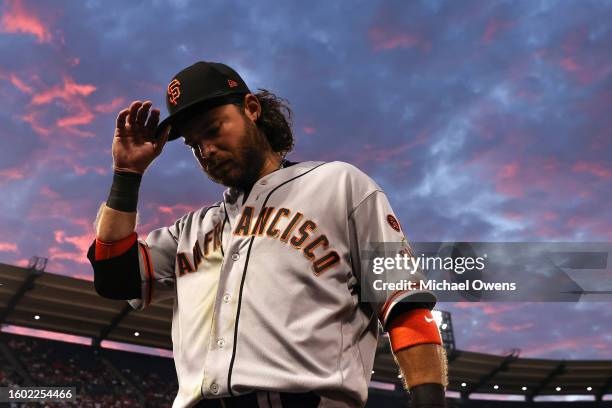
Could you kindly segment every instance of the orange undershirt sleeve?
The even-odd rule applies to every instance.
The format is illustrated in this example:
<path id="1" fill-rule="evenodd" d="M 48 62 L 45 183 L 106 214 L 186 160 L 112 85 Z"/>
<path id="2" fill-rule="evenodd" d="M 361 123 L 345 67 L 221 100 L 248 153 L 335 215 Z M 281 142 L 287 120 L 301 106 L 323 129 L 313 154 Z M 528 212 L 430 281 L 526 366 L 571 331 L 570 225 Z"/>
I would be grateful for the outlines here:
<path id="1" fill-rule="evenodd" d="M 138 233 L 134 232 L 127 237 L 120 240 L 111 242 L 107 242 L 96 239 L 95 246 L 95 261 L 103 260 L 118 256 L 124 253 L 133 246 L 137 239 L 137 234 Z"/>

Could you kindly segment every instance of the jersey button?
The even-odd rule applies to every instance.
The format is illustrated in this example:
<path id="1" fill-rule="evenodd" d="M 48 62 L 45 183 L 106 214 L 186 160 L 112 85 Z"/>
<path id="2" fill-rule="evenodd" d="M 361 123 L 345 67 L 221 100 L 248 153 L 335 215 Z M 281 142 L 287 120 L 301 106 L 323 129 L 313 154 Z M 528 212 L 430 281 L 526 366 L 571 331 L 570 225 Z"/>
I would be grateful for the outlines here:
<path id="1" fill-rule="evenodd" d="M 219 385 L 215 383 L 212 383 L 210 386 L 210 390 L 213 394 L 217 394 L 219 391 Z"/>
<path id="2" fill-rule="evenodd" d="M 233 255 L 232 253 L 232 260 L 234 261 L 238 261 L 240 259 L 240 255 L 238 253 L 234 253 Z"/>
<path id="3" fill-rule="evenodd" d="M 223 296 L 223 300 L 225 303 L 229 303 L 231 299 L 231 295 L 229 293 L 225 293 Z"/>
<path id="4" fill-rule="evenodd" d="M 223 349 L 223 348 L 225 345 L 225 340 L 222 338 L 221 338 L 217 340 L 217 345 L 219 349 Z"/>

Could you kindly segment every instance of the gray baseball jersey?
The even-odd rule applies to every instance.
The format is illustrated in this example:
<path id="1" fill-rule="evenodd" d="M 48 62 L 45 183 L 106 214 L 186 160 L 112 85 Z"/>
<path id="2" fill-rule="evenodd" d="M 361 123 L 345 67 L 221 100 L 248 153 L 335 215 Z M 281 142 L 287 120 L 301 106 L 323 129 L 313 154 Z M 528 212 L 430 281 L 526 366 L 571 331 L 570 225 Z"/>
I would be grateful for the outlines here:
<path id="1" fill-rule="evenodd" d="M 370 303 L 361 302 L 360 291 L 373 291 L 367 274 L 362 271 L 362 250 L 371 242 L 400 242 L 405 238 L 386 197 L 377 184 L 354 166 L 340 162 L 303 162 L 276 171 L 258 180 L 244 202 L 243 192 L 230 188 L 224 192 L 223 201 L 187 214 L 168 227 L 155 230 L 138 243 L 142 296 L 128 301 L 136 310 L 171 296 L 175 299 L 172 326 L 173 350 L 180 388 L 172 407 L 188 407 L 200 399 L 243 394 L 256 390 L 283 392 L 315 392 L 321 396 L 321 407 L 352 407 L 365 405 L 377 341 L 379 321 L 385 328 L 392 310 L 411 306 L 406 300 L 417 293 L 429 309 L 435 305 L 435 296 L 427 291 L 389 293 L 385 301 Z"/>

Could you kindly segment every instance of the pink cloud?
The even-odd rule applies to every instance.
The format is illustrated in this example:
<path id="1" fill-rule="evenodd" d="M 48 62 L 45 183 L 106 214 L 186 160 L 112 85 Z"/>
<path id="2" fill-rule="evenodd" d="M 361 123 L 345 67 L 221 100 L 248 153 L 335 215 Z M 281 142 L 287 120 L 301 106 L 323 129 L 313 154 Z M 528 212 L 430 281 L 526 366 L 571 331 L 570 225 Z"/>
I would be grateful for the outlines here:
<path id="1" fill-rule="evenodd" d="M 14 73 L 10 73 L 8 78 L 11 83 L 18 89 L 23 92 L 27 94 L 31 94 L 33 93 L 33 89 L 28 85 Z"/>
<path id="2" fill-rule="evenodd" d="M 21 33 L 34 35 L 39 43 L 51 43 L 52 37 L 50 30 L 38 15 L 33 11 L 25 8 L 21 0 L 6 0 L 5 6 L 5 10 L 0 20 L 0 28 L 3 32 L 10 33 Z"/>
<path id="3" fill-rule="evenodd" d="M 544 356 L 551 353 L 561 351 L 565 353 L 565 354 L 571 351 L 584 351 L 584 344 L 592 344 L 602 340 L 599 336 L 579 336 L 572 338 L 568 338 L 556 341 L 533 341 L 523 348 L 522 356 L 539 357 Z"/>
<path id="4" fill-rule="evenodd" d="M 34 111 L 20 117 L 24 122 L 29 123 L 32 128 L 39 136 L 43 137 L 47 137 L 52 133 L 53 128 L 45 125 L 41 119 L 42 112 L 38 112 Z"/>
<path id="5" fill-rule="evenodd" d="M 194 206 L 186 204 L 175 204 L 177 205 L 169 206 L 159 206 L 158 209 L 161 213 L 165 214 L 169 214 L 175 216 L 180 216 L 184 215 L 184 214 L 194 210 L 195 208 Z"/>
<path id="6" fill-rule="evenodd" d="M 77 126 L 90 124 L 95 118 L 94 112 L 94 108 L 90 108 L 84 99 L 96 91 L 96 86 L 89 84 L 82 84 L 76 83 L 70 76 L 65 75 L 61 84 L 49 87 L 45 89 L 37 91 L 33 91 L 30 105 L 28 106 L 29 112 L 21 117 L 23 120 L 30 124 L 37 134 L 43 138 L 47 138 L 54 132 L 59 130 L 62 134 L 69 133 L 74 134 L 80 137 L 90 137 L 95 136 L 93 132 L 80 129 Z M 61 106 L 65 108 L 67 113 L 58 119 L 50 119 L 49 123 L 45 123 L 44 118 L 46 111 L 40 107 L 50 104 L 57 100 L 62 101 Z M 61 139 L 52 139 L 56 143 Z"/>
<path id="7" fill-rule="evenodd" d="M 82 137 L 90 137 L 95 136 L 93 132 L 82 130 L 76 127 L 89 124 L 96 118 L 94 112 L 104 113 L 118 104 L 123 98 L 116 98 L 109 104 L 103 104 L 97 105 L 92 108 L 87 105 L 84 99 L 96 91 L 96 86 L 91 84 L 78 84 L 69 75 L 65 75 L 61 84 L 45 88 L 44 84 L 37 83 L 37 88 L 43 88 L 39 91 L 15 74 L 0 71 L 0 78 L 11 82 L 17 89 L 31 96 L 30 104 L 27 108 L 27 112 L 19 118 L 30 124 L 33 129 L 39 136 L 46 138 L 59 129 L 63 133 L 70 133 Z M 67 114 L 56 119 L 45 120 L 46 110 L 38 108 L 50 104 L 57 100 L 61 101 L 63 107 L 67 110 Z M 32 82 L 39 82 L 37 76 L 32 76 Z"/>
<path id="8" fill-rule="evenodd" d="M 93 172 L 102 175 L 108 174 L 111 170 L 108 168 L 97 166 L 83 166 L 77 163 L 75 163 L 73 167 L 75 174 L 80 175 L 84 175 L 90 172 Z"/>
<path id="9" fill-rule="evenodd" d="M 56 123 L 58 127 L 70 127 L 78 125 L 88 124 L 92 122 L 95 117 L 91 112 L 79 112 L 78 114 L 71 116 L 64 117 L 57 120 Z"/>
<path id="10" fill-rule="evenodd" d="M 29 260 L 27 259 L 19 259 L 13 262 L 13 264 L 17 266 L 23 267 L 27 267 L 29 264 Z"/>
<path id="11" fill-rule="evenodd" d="M 4 181 L 17 180 L 23 179 L 26 175 L 27 174 L 23 166 L 18 166 L 12 168 L 4 169 L 0 170 L 0 178 L 4 179 Z"/>
<path id="12" fill-rule="evenodd" d="M 561 66 L 568 71 L 573 72 L 578 71 L 579 67 L 577 63 L 570 57 L 568 57 L 561 60 L 560 63 Z"/>
<path id="13" fill-rule="evenodd" d="M 78 84 L 71 78 L 66 76 L 63 81 L 63 84 L 54 86 L 44 91 L 34 95 L 31 102 L 34 105 L 42 105 L 47 104 L 56 99 L 61 99 L 66 101 L 70 101 L 79 96 L 84 97 L 89 95 L 96 90 L 96 86 L 89 84 Z"/>
<path id="14" fill-rule="evenodd" d="M 316 131 L 317 130 L 313 127 L 304 127 L 303 129 L 306 134 L 314 134 Z"/>
<path id="15" fill-rule="evenodd" d="M 5 242 L 0 241 L 0 252 L 17 252 L 17 246 L 15 243 Z"/>
<path id="16" fill-rule="evenodd" d="M 499 20 L 495 18 L 491 18 L 488 22 L 482 37 L 481 41 L 486 44 L 490 43 L 496 35 L 503 31 L 508 29 L 514 25 L 514 22 L 509 21 L 505 21 Z"/>
<path id="17" fill-rule="evenodd" d="M 494 332 L 498 333 L 523 331 L 533 327 L 534 323 L 517 324 L 513 325 L 508 324 L 505 322 L 490 321 L 487 325 L 488 328 Z"/>
<path id="18" fill-rule="evenodd" d="M 391 163 L 405 167 L 409 167 L 413 162 L 407 158 L 410 150 L 426 142 L 427 137 L 425 133 L 421 133 L 409 142 L 390 147 L 381 147 L 369 144 L 365 144 L 364 148 L 356 151 L 352 149 L 348 154 L 353 157 L 349 160 L 359 166 L 361 166 L 367 163 Z"/>
<path id="19" fill-rule="evenodd" d="M 612 169 L 606 167 L 602 164 L 594 162 L 578 161 L 573 165 L 572 170 L 576 172 L 581 172 L 588 173 L 597 177 L 605 179 L 612 177 Z"/>
<path id="20" fill-rule="evenodd" d="M 373 27 L 368 32 L 368 37 L 372 45 L 375 52 L 400 48 L 418 48 L 424 51 L 429 51 L 431 48 L 431 43 L 419 33 L 397 32 L 391 32 L 388 28 L 378 27 Z"/>
<path id="21" fill-rule="evenodd" d="M 495 180 L 496 191 L 511 197 L 522 197 L 524 194 L 523 182 L 519 178 L 519 164 L 516 162 L 512 162 L 501 167 L 496 173 Z"/>
<path id="22" fill-rule="evenodd" d="M 527 304 L 525 303 L 504 303 L 498 302 L 494 303 L 486 302 L 480 302 L 476 303 L 472 302 L 457 302 L 453 303 L 453 307 L 461 309 L 480 309 L 484 314 L 489 315 L 494 315 L 503 314 L 510 311 L 514 311 L 523 307 Z"/>
<path id="23" fill-rule="evenodd" d="M 117 112 L 117 113 L 122 109 L 120 109 L 124 104 L 125 98 L 121 97 L 119 97 L 114 99 L 110 102 L 105 104 L 99 104 L 94 107 L 94 110 L 101 113 L 112 113 Z"/>
<path id="24" fill-rule="evenodd" d="M 88 225 L 87 231 L 81 235 L 74 235 L 68 236 L 64 230 L 54 230 L 54 239 L 59 244 L 71 244 L 75 249 L 75 251 L 62 250 L 58 247 L 53 247 L 49 248 L 49 252 L 51 255 L 51 259 L 65 259 L 75 261 L 81 263 L 87 263 L 85 257 L 88 249 L 92 242 L 94 234 Z"/>
<path id="25" fill-rule="evenodd" d="M 83 253 L 75 251 L 64 250 L 59 247 L 55 246 L 48 247 L 48 254 L 49 260 L 66 260 L 81 264 L 89 265 L 89 262 Z"/>

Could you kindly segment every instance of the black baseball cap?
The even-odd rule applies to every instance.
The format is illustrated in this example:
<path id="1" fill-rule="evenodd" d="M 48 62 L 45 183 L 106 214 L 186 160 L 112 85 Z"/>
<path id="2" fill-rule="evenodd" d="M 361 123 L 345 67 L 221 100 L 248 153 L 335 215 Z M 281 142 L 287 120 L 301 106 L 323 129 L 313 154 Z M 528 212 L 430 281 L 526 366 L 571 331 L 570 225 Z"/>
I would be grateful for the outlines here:
<path id="1" fill-rule="evenodd" d="M 156 132 L 156 137 L 159 137 L 161 133 L 169 123 L 172 127 L 167 140 L 174 140 L 180 137 L 180 123 L 196 110 L 206 109 L 235 102 L 243 101 L 245 95 L 251 92 L 244 81 L 236 71 L 225 64 L 214 62 L 199 61 L 176 74 L 168 84 L 166 95 L 166 104 L 169 116 L 159 123 Z"/>

